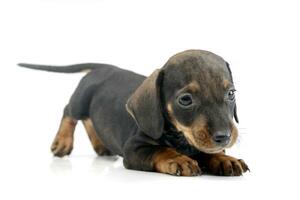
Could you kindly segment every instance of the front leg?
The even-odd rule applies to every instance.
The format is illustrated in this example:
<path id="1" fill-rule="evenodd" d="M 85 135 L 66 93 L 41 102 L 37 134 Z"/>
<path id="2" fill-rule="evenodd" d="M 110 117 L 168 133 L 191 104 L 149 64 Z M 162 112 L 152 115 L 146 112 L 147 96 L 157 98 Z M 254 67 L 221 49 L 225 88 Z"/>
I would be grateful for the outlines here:
<path id="1" fill-rule="evenodd" d="M 124 166 L 129 169 L 139 170 L 146 171 L 153 171 L 168 174 L 180 176 L 195 176 L 201 173 L 200 169 L 197 162 L 189 157 L 179 153 L 175 149 L 161 146 L 151 139 L 144 135 L 137 135 L 128 142 L 126 143 L 124 151 Z"/>
<path id="2" fill-rule="evenodd" d="M 246 163 L 241 159 L 237 159 L 233 157 L 227 155 L 223 152 L 219 153 L 213 154 L 200 153 L 193 157 L 198 161 L 198 162 L 201 167 L 203 167 L 203 169 L 206 173 L 215 175 L 224 176 L 239 176 L 243 174 L 244 172 L 249 171 L 249 169 Z"/>

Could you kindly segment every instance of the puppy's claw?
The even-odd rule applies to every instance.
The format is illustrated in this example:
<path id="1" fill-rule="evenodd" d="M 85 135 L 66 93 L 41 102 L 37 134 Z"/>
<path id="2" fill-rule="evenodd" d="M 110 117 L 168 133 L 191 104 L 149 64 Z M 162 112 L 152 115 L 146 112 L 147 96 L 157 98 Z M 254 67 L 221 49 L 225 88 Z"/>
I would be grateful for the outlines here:
<path id="1" fill-rule="evenodd" d="M 176 176 L 180 176 L 181 175 L 181 171 L 178 167 L 175 174 Z"/>
<path id="2" fill-rule="evenodd" d="M 248 166 L 244 161 L 243 159 L 240 159 L 238 160 L 242 166 L 243 170 L 243 172 L 245 172 L 249 171 L 250 173 L 250 170 Z"/>

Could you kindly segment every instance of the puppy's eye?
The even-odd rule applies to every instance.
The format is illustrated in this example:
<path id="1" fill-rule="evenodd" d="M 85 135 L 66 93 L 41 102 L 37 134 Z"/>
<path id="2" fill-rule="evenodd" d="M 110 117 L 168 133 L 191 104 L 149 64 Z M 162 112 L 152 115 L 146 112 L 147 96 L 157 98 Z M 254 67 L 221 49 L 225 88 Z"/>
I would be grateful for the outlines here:
<path id="1" fill-rule="evenodd" d="M 237 91 L 233 89 L 229 91 L 228 94 L 228 99 L 232 101 L 235 99 L 235 91 Z"/>
<path id="2" fill-rule="evenodd" d="M 188 107 L 193 104 L 193 102 L 192 95 L 188 93 L 183 93 L 185 94 L 181 94 L 178 98 L 178 104 L 182 107 Z"/>

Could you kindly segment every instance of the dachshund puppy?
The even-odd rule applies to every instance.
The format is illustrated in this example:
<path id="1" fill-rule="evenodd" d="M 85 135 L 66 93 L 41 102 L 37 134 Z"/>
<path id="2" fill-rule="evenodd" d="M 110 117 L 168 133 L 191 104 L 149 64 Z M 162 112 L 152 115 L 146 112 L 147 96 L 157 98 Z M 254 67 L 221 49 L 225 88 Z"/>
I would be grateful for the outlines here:
<path id="1" fill-rule="evenodd" d="M 225 149 L 230 147 L 235 143 L 238 136 L 238 131 L 232 119 L 238 122 L 237 111 L 235 100 L 235 90 L 229 65 L 224 59 L 210 52 L 201 50 L 188 50 L 172 56 L 162 68 L 156 70 L 148 77 L 110 65 L 104 64 L 81 64 L 62 67 L 40 65 L 18 64 L 27 68 L 57 72 L 71 73 L 85 71 L 89 72 L 82 79 L 65 108 L 59 129 L 51 148 L 54 155 L 60 157 L 71 154 L 73 146 L 73 134 L 78 120 L 82 121 L 94 149 L 98 155 L 118 155 L 123 157 L 124 166 L 129 169 L 157 172 L 181 176 L 193 176 L 203 173 L 225 176 L 240 176 L 249 169 L 243 160 L 225 155 Z"/>

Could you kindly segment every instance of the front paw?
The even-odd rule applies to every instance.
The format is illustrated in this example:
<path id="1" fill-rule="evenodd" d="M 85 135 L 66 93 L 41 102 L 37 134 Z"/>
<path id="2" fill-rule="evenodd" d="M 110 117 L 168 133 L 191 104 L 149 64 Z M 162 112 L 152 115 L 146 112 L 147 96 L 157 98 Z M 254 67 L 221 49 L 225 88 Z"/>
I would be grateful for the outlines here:
<path id="1" fill-rule="evenodd" d="M 192 159 L 187 156 L 177 153 L 174 149 L 167 148 L 162 151 L 158 152 L 154 157 L 154 166 L 156 171 L 159 172 L 173 175 L 182 176 L 195 176 L 201 174 L 201 171 L 198 165 L 197 161 L 196 161 Z"/>
<path id="2" fill-rule="evenodd" d="M 214 154 L 216 155 L 212 155 L 207 164 L 207 172 L 211 174 L 222 176 L 241 176 L 244 172 L 249 171 L 250 171 L 246 163 L 241 159 L 237 159 L 233 157 L 228 156 L 223 154 Z"/>

